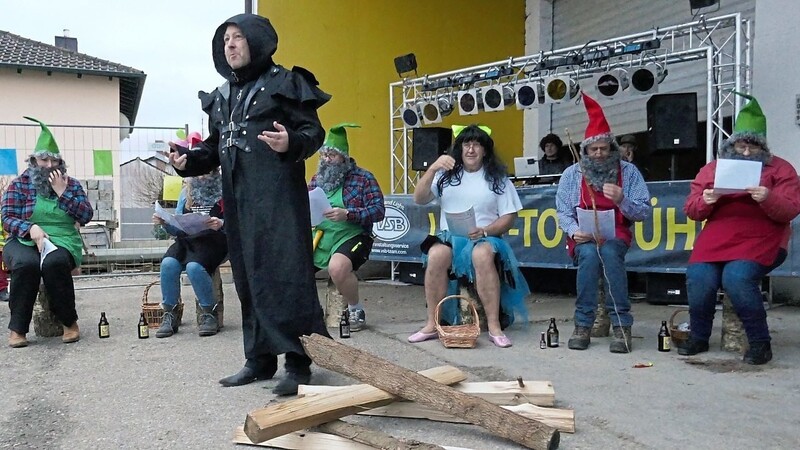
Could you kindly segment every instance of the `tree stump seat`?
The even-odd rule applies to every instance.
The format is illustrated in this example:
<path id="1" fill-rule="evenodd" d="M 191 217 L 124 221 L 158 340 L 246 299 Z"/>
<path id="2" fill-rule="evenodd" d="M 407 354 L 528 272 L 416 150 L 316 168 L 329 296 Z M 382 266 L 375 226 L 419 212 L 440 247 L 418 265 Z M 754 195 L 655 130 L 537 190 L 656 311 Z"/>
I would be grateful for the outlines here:
<path id="1" fill-rule="evenodd" d="M 33 311 L 33 326 L 35 335 L 39 337 L 55 337 L 63 335 L 63 326 L 52 312 L 50 306 L 52 299 L 46 289 L 44 284 L 40 283 L 37 297 Z M 82 274 L 80 267 L 76 267 L 72 272 L 73 276 Z"/>
<path id="2" fill-rule="evenodd" d="M 217 319 L 219 328 L 224 327 L 224 296 L 222 279 L 219 266 L 215 271 L 212 275 L 212 288 L 216 302 L 215 305 L 214 314 Z M 202 310 L 198 299 L 195 299 L 196 313 L 196 323 L 199 327 L 201 320 Z"/>

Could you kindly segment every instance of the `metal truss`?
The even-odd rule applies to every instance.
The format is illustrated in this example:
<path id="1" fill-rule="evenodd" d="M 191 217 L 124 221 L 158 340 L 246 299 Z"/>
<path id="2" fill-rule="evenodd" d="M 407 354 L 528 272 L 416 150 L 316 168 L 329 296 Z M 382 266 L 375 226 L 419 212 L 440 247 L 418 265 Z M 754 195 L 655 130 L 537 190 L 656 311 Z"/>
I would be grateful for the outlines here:
<path id="1" fill-rule="evenodd" d="M 664 69 L 678 64 L 706 59 L 706 160 L 711 161 L 714 157 L 714 148 L 729 135 L 723 128 L 723 118 L 740 110 L 743 99 L 731 91 L 749 92 L 751 85 L 751 24 L 749 19 L 742 19 L 741 12 L 712 18 L 701 17 L 698 21 L 618 37 L 601 41 L 591 41 L 583 45 L 529 55 L 456 70 L 390 83 L 390 133 L 392 194 L 407 194 L 415 184 L 418 175 L 411 172 L 411 132 L 402 119 L 403 110 L 423 102 L 446 98 L 453 102 L 458 91 L 470 88 L 497 85 L 512 87 L 520 83 L 541 82 L 549 77 L 565 76 L 578 81 L 610 70 L 652 64 Z"/>

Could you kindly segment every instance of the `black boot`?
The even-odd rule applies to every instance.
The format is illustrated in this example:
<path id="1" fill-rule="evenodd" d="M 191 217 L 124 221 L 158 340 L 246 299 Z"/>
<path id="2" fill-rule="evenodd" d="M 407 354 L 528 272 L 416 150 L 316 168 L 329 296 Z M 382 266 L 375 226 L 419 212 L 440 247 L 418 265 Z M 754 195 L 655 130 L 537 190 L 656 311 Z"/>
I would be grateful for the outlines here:
<path id="1" fill-rule="evenodd" d="M 771 342 L 752 342 L 750 345 L 748 350 L 743 357 L 743 362 L 752 365 L 760 365 L 768 362 L 772 359 Z"/>
<path id="2" fill-rule="evenodd" d="M 678 347 L 678 354 L 686 356 L 692 356 L 709 350 L 709 345 L 708 341 L 701 341 L 690 337 L 688 341 L 684 346 Z"/>
<path id="3" fill-rule="evenodd" d="M 275 358 L 260 362 L 255 360 L 248 360 L 244 367 L 236 374 L 220 379 L 219 383 L 225 387 L 229 387 L 245 385 L 253 382 L 257 380 L 268 380 L 272 378 L 277 370 L 277 357 L 273 357 Z"/>
<path id="4" fill-rule="evenodd" d="M 300 384 L 308 384 L 310 381 L 311 373 L 300 374 L 302 373 L 287 372 L 285 376 L 272 391 L 276 395 L 281 396 L 296 395 Z"/>

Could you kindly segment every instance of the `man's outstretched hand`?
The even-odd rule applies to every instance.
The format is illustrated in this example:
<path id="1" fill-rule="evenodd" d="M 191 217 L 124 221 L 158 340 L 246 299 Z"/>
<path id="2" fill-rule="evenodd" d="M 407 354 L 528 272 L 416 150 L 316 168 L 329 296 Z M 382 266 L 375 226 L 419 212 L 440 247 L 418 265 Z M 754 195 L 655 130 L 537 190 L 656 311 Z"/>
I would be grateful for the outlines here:
<path id="1" fill-rule="evenodd" d="M 258 139 L 266 143 L 275 151 L 281 153 L 287 152 L 289 148 L 289 137 L 285 127 L 278 122 L 274 120 L 273 125 L 276 131 L 264 131 L 258 136 Z"/>

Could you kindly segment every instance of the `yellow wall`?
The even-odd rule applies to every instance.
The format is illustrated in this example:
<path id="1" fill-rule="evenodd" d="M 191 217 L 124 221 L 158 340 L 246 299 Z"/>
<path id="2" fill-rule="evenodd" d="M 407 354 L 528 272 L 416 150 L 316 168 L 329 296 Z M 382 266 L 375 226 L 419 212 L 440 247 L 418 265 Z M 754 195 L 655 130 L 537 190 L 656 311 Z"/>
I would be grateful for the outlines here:
<path id="1" fill-rule="evenodd" d="M 348 130 L 351 154 L 358 162 L 376 175 L 385 193 L 390 192 L 389 99 L 389 84 L 399 80 L 393 61 L 395 57 L 415 52 L 419 76 L 465 68 L 524 54 L 525 0 L 507 0 L 491 2 L 477 0 L 260 0 L 257 13 L 270 19 L 278 33 L 279 42 L 274 61 L 289 68 L 296 64 L 311 70 L 317 77 L 323 90 L 333 95 L 332 100 L 319 111 L 323 125 L 327 128 L 339 122 L 350 121 L 359 123 L 364 128 Z M 512 106 L 511 110 L 461 117 L 456 109 L 440 126 L 478 122 L 491 127 L 498 152 L 505 163 L 513 168 L 513 156 L 522 156 L 522 114 Z M 307 164 L 309 177 L 315 170 L 318 158 L 311 158 Z"/>

